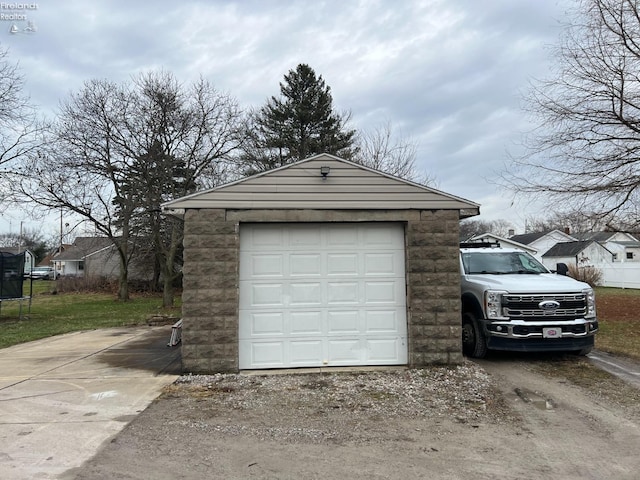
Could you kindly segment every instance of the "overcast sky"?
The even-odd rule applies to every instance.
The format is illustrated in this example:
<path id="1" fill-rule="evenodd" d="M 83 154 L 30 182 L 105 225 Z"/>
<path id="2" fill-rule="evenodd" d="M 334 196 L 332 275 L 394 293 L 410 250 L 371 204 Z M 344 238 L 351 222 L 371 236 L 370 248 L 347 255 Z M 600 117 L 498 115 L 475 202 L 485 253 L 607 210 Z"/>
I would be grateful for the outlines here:
<path id="1" fill-rule="evenodd" d="M 488 181 L 502 169 L 508 152 L 518 153 L 517 142 L 529 126 L 520 107 L 530 79 L 547 76 L 551 63 L 549 47 L 557 42 L 570 0 L 370 0 L 306 1 L 262 0 L 237 1 L 157 0 L 150 2 L 126 0 L 65 0 L 12 6 L 38 6 L 34 9 L 11 9 L 12 1 L 0 4 L 0 46 L 9 48 L 10 59 L 19 62 L 32 99 L 46 114 L 53 114 L 60 100 L 80 89 L 86 80 L 96 78 L 125 81 L 142 71 L 164 68 L 186 83 L 202 76 L 247 107 L 263 105 L 269 96 L 279 94 L 279 81 L 300 63 L 308 63 L 331 87 L 336 111 L 352 111 L 352 127 L 368 130 L 389 121 L 397 132 L 418 143 L 418 166 L 436 178 L 438 189 L 481 204 L 481 220 L 506 219 L 521 229 L 526 216 L 549 213 L 520 203 L 510 207 L 510 196 Z M 1 214 L 0 233 L 19 230 L 20 221 L 30 229 L 39 225 L 15 210 Z"/>

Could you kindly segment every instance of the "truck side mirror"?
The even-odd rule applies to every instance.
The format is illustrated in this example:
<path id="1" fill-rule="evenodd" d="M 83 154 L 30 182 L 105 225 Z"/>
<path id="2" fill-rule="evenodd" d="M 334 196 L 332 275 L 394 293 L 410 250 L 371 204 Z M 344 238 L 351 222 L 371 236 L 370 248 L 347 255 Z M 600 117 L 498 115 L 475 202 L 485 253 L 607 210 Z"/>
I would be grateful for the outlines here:
<path id="1" fill-rule="evenodd" d="M 568 266 L 564 263 L 558 263 L 556 266 L 556 272 L 559 276 L 560 275 L 566 276 L 568 273 Z"/>

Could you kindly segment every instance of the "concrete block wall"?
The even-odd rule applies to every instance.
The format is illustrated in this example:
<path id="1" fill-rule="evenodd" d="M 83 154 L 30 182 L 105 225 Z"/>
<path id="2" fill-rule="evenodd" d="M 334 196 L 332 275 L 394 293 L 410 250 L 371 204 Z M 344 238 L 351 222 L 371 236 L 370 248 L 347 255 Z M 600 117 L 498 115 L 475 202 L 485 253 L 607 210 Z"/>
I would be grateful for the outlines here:
<path id="1" fill-rule="evenodd" d="M 458 244 L 459 226 L 458 211 L 349 211 L 257 210 L 238 211 L 215 209 L 187 210 L 185 215 L 182 354 L 184 371 L 195 373 L 238 372 L 239 246 L 239 226 L 241 222 L 292 222 L 371 221 L 396 221 L 406 223 L 407 306 L 409 367 L 420 367 L 435 364 L 454 364 L 462 361 L 460 333 L 460 288 Z"/>
<path id="2" fill-rule="evenodd" d="M 188 210 L 185 215 L 185 221 L 182 312 L 183 325 L 182 334 L 182 355 L 183 371 L 193 373 L 238 372 L 238 319 L 239 297 L 238 287 L 239 269 L 239 239 L 235 221 L 226 221 L 225 210 L 204 209 L 200 210 Z"/>
<path id="3" fill-rule="evenodd" d="M 454 364 L 462 362 L 461 341 L 460 286 L 459 253 L 459 220 L 457 211 L 438 210 L 440 211 L 421 211 L 419 220 L 408 220 L 406 231 L 406 253 L 408 317 L 409 366 L 418 367 L 434 364 Z"/>

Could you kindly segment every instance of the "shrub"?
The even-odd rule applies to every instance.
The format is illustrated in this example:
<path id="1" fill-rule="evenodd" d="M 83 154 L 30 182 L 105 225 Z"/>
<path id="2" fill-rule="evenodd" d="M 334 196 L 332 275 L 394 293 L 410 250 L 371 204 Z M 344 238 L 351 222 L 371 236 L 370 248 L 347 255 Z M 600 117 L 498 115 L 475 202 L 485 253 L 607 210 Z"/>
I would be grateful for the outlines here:
<path id="1" fill-rule="evenodd" d="M 92 292 L 117 293 L 118 289 L 117 281 L 108 279 L 104 277 L 65 276 L 60 276 L 56 282 L 56 291 L 60 293 L 81 292 Z"/>
<path id="2" fill-rule="evenodd" d="M 593 287 L 597 286 L 601 284 L 603 274 L 600 270 L 592 266 L 585 266 L 577 267 L 570 264 L 568 273 L 571 277 L 579 281 L 587 283 Z"/>

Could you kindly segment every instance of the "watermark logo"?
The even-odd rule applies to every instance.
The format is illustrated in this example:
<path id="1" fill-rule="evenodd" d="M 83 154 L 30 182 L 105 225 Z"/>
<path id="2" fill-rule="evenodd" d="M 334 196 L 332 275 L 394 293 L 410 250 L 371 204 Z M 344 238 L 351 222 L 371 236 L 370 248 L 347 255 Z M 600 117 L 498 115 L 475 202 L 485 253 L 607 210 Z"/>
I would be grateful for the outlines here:
<path id="1" fill-rule="evenodd" d="M 33 13 L 39 10 L 39 5 L 36 3 L 14 3 L 0 2 L 0 22 L 11 22 L 8 31 L 11 35 L 24 34 L 32 34 L 37 32 L 37 27 L 33 19 L 31 18 Z"/>

